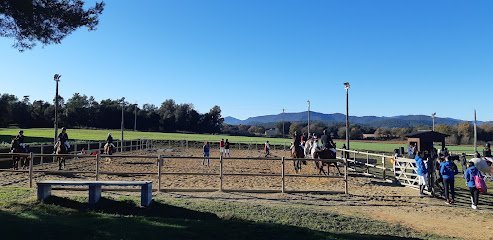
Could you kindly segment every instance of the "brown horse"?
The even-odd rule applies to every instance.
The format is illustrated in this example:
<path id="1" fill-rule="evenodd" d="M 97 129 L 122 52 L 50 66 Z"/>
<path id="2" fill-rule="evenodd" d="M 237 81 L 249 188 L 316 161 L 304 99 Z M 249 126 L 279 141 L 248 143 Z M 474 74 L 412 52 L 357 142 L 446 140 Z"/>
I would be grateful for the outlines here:
<path id="1" fill-rule="evenodd" d="M 13 165 L 12 166 L 14 170 L 18 170 L 19 166 L 19 160 L 22 169 L 26 169 L 28 167 L 29 163 L 29 156 L 13 155 L 12 156 Z M 21 146 L 18 139 L 17 138 L 13 138 L 11 144 L 11 153 L 25 153 L 25 149 Z"/>
<path id="2" fill-rule="evenodd" d="M 314 152 L 313 157 L 315 159 L 324 159 L 319 161 L 315 161 L 316 167 L 318 170 L 319 168 L 319 174 L 328 175 L 329 171 L 329 168 L 332 164 L 332 166 L 336 167 L 337 170 L 339 174 L 341 174 L 340 170 L 337 165 L 337 163 L 328 163 L 323 161 L 325 160 L 332 159 L 336 159 L 336 155 L 337 153 L 332 150 L 336 148 L 332 148 L 330 149 L 328 148 L 322 150 Z M 327 172 L 325 171 L 324 166 L 327 166 Z"/>
<path id="3" fill-rule="evenodd" d="M 68 150 L 64 143 L 58 142 L 55 150 L 55 154 L 59 155 L 68 154 Z M 57 156 L 58 166 L 59 164 L 59 170 L 62 170 L 62 165 L 64 170 L 65 167 L 65 163 L 66 157 L 62 156 Z"/>
<path id="4" fill-rule="evenodd" d="M 291 157 L 295 159 L 293 162 L 294 170 L 298 173 L 301 169 L 302 162 L 305 166 L 306 165 L 306 161 L 302 159 L 306 156 L 305 155 L 304 152 L 301 146 L 295 146 L 293 143 L 291 146 Z"/>

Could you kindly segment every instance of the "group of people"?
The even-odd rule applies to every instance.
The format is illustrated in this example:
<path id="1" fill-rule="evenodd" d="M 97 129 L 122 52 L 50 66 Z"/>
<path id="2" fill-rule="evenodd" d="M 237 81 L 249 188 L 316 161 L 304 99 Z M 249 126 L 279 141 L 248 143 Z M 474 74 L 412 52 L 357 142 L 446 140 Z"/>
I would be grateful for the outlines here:
<path id="1" fill-rule="evenodd" d="M 455 176 L 460 173 L 456 164 L 455 164 L 446 148 L 439 153 L 434 148 L 431 153 L 418 151 L 416 147 L 410 145 L 409 149 L 413 149 L 413 152 L 408 152 L 409 156 L 415 159 L 417 168 L 418 182 L 420 189 L 419 195 L 423 197 L 425 188 L 427 185 L 429 190 L 437 185 L 442 191 L 446 204 L 451 204 L 455 203 Z M 471 196 L 471 209 L 477 209 L 480 191 L 484 190 L 485 186 L 482 174 L 475 165 L 476 159 L 482 156 L 476 152 L 475 156 L 476 157 L 467 161 L 465 154 L 460 157 L 462 168 L 462 172 Z M 436 181 L 430 181 L 430 176 L 436 176 Z M 424 160 L 428 158 L 428 162 Z"/>
<path id="2" fill-rule="evenodd" d="M 230 143 L 228 139 L 224 140 L 225 139 L 221 139 L 220 143 L 219 141 L 219 146 L 220 156 L 225 157 L 230 157 Z M 203 155 L 204 159 L 203 160 L 202 165 L 205 165 L 210 166 L 210 153 L 211 149 L 210 144 L 208 141 L 205 141 L 203 147 Z"/>

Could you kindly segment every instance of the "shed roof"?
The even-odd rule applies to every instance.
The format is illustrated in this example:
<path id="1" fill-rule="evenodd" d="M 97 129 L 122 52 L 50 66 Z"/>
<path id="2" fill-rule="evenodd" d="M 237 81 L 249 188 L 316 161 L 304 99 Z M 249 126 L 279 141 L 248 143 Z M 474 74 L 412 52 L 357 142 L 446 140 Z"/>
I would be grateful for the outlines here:
<path id="1" fill-rule="evenodd" d="M 406 135 L 406 137 L 411 138 L 418 138 L 426 140 L 434 141 L 439 142 L 443 141 L 445 138 L 449 136 L 449 135 L 433 131 L 420 131 L 416 132 Z"/>

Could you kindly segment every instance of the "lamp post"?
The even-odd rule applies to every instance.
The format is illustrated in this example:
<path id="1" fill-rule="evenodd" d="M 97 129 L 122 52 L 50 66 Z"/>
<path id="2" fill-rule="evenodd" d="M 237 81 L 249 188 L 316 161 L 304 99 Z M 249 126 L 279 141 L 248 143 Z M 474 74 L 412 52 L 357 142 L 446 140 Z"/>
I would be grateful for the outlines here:
<path id="1" fill-rule="evenodd" d="M 346 149 L 348 150 L 350 149 L 349 138 L 349 92 L 350 86 L 349 82 L 345 82 L 344 85 L 346 92 Z"/>
<path id="2" fill-rule="evenodd" d="M 134 131 L 136 131 L 137 127 L 137 104 L 138 103 L 134 104 Z"/>
<path id="3" fill-rule="evenodd" d="M 124 146 L 124 108 L 125 104 L 124 99 L 126 98 L 122 98 L 121 103 L 121 147 L 120 152 L 123 152 Z"/>
<path id="4" fill-rule="evenodd" d="M 285 135 L 285 127 L 284 116 L 285 110 L 283 107 L 282 112 L 282 136 L 284 139 Z"/>
<path id="5" fill-rule="evenodd" d="M 307 101 L 308 105 L 308 121 L 307 132 L 309 138 L 310 136 L 310 100 Z"/>
<path id="6" fill-rule="evenodd" d="M 477 123 L 476 110 L 474 110 L 474 151 L 477 152 Z"/>
<path id="7" fill-rule="evenodd" d="M 57 141 L 58 131 L 58 105 L 59 93 L 58 95 L 59 89 L 59 83 L 61 76 L 62 75 L 56 74 L 54 76 L 54 80 L 56 83 L 55 103 L 54 110 L 54 145 L 55 145 Z"/>
<path id="8" fill-rule="evenodd" d="M 435 131 L 435 120 L 436 112 L 431 115 L 432 119 L 432 131 Z"/>

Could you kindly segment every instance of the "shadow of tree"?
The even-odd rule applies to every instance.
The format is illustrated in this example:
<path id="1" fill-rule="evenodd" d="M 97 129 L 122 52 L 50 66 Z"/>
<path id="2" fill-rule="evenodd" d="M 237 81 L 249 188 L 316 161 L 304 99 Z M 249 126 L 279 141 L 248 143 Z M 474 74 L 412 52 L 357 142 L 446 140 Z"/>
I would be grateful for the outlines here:
<path id="1" fill-rule="evenodd" d="M 52 196 L 43 204 L 37 204 L 31 205 L 20 212 L 15 213 L 0 211 L 0 230 L 3 239 L 156 239 L 307 239 L 410 239 L 387 235 L 377 235 L 350 233 L 338 233 L 319 231 L 293 226 L 269 223 L 245 221 L 233 218 L 222 219 L 212 213 L 196 211 L 180 207 L 154 202 L 149 208 L 141 208 L 132 201 L 116 201 L 109 199 L 103 199 L 97 204 L 91 208 L 85 203 L 74 200 Z"/>

